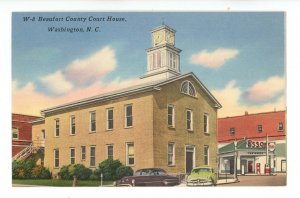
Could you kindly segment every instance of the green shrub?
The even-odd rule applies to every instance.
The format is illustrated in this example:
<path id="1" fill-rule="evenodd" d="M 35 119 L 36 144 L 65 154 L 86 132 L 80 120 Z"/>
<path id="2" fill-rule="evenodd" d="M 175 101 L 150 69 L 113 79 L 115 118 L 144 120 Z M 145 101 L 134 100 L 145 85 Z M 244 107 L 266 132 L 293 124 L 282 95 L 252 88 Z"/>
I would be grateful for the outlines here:
<path id="1" fill-rule="evenodd" d="M 33 158 L 29 158 L 29 159 L 25 161 L 24 171 L 24 175 L 25 179 L 29 179 L 31 178 L 31 174 L 32 170 L 35 166 L 35 159 Z"/>
<path id="2" fill-rule="evenodd" d="M 92 170 L 88 168 L 81 164 L 74 164 L 76 165 L 71 165 L 63 166 L 58 174 L 59 174 L 60 178 L 62 179 L 66 179 L 68 180 L 73 179 L 73 176 L 77 176 L 77 179 L 80 180 L 85 180 L 89 179 L 92 173 Z"/>
<path id="3" fill-rule="evenodd" d="M 14 161 L 12 163 L 12 175 L 13 179 L 30 179 L 31 177 L 32 170 L 35 166 L 35 162 L 34 158 L 29 158 L 28 160 L 24 160 Z"/>
<path id="4" fill-rule="evenodd" d="M 128 166 L 123 166 L 123 165 L 119 167 L 116 171 L 116 179 L 120 179 L 125 176 L 132 176 L 133 174 L 133 170 L 132 168 Z"/>
<path id="5" fill-rule="evenodd" d="M 65 166 L 67 165 L 63 166 L 62 167 L 59 172 L 58 174 L 61 179 L 72 179 L 69 173 L 69 167 L 70 165 Z"/>
<path id="6" fill-rule="evenodd" d="M 51 174 L 48 168 L 47 170 L 44 166 L 38 165 L 34 167 L 31 172 L 31 178 L 36 179 L 51 179 Z"/>
<path id="7" fill-rule="evenodd" d="M 121 166 L 122 166 L 121 162 L 119 160 L 107 159 L 100 163 L 98 167 L 94 172 L 94 173 L 98 178 L 99 180 L 101 177 L 101 172 L 103 175 L 103 180 L 116 180 L 117 178 L 116 174 L 116 170 Z"/>

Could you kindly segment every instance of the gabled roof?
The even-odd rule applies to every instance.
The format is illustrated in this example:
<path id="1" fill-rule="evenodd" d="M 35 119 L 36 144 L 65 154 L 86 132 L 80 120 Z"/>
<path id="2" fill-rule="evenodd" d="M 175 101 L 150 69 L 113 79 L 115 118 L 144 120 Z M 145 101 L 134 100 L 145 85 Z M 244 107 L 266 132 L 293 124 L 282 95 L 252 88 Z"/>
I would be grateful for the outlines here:
<path id="1" fill-rule="evenodd" d="M 127 88 L 102 94 L 87 98 L 69 103 L 46 109 L 42 110 L 41 113 L 43 115 L 47 115 L 45 114 L 52 113 L 67 110 L 75 107 L 88 105 L 118 98 L 125 96 L 141 93 L 155 90 L 158 91 L 162 88 L 159 87 L 173 82 L 190 76 L 194 78 L 195 80 L 199 85 L 203 91 L 214 104 L 216 109 L 217 108 L 221 108 L 222 106 L 217 100 L 203 84 L 195 75 L 195 74 L 191 72 L 189 73 L 179 75 L 166 79 L 148 82 L 142 83 L 138 85 L 132 86 Z M 141 82 L 145 82 L 143 81 L 141 80 Z"/>

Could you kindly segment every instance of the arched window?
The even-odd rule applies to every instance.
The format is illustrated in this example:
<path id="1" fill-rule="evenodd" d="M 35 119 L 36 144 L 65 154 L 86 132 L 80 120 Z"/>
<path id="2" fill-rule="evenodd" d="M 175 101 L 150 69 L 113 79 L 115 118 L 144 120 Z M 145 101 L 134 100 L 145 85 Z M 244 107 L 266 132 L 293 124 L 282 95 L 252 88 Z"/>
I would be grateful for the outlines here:
<path id="1" fill-rule="evenodd" d="M 190 81 L 184 81 L 181 86 L 181 92 L 188 95 L 195 97 L 196 97 L 196 93 L 195 89 L 193 85 Z"/>

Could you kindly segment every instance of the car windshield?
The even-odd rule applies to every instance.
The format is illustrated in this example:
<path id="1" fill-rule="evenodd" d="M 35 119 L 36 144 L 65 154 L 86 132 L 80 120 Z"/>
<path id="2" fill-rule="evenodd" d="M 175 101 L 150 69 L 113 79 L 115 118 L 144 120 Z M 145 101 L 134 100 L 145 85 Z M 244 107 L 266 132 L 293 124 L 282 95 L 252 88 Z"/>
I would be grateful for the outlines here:
<path id="1" fill-rule="evenodd" d="M 141 170 L 137 170 L 135 174 L 135 175 L 140 176 L 146 176 L 161 175 L 166 175 L 166 172 L 164 170 L 158 169 L 143 169 Z"/>
<path id="2" fill-rule="evenodd" d="M 192 173 L 196 173 L 207 172 L 211 172 L 211 169 L 209 168 L 196 168 L 198 169 L 194 169 L 193 168 Z"/>

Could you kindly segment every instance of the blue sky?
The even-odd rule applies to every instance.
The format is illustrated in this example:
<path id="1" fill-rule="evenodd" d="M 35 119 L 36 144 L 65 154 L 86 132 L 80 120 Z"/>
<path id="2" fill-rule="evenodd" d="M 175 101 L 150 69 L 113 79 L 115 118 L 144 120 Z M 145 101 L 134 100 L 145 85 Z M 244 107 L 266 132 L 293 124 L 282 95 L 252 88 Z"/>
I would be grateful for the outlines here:
<path id="1" fill-rule="evenodd" d="M 104 91 L 110 91 L 116 87 L 129 86 L 135 83 L 137 78 L 146 72 L 146 49 L 151 47 L 151 37 L 150 30 L 164 23 L 177 31 L 175 37 L 175 46 L 181 49 L 181 73 L 194 72 L 202 82 L 206 85 L 222 104 L 223 108 L 218 115 L 222 116 L 237 115 L 247 110 L 251 113 L 285 108 L 285 20 L 283 12 L 168 12 L 161 13 L 155 12 L 91 13 L 37 13 L 13 13 L 12 20 L 12 69 L 13 91 L 13 111 L 19 113 L 38 114 L 41 109 L 78 99 L 82 96 L 96 95 Z M 38 17 L 86 17 L 93 16 L 94 18 L 112 16 L 125 18 L 127 22 L 23 22 L 23 16 Z M 72 76 L 74 69 L 92 63 L 102 71 L 95 70 L 98 75 L 89 74 L 93 80 L 82 83 L 75 80 Z M 86 33 L 48 32 L 48 27 L 61 27 L 100 27 L 101 32 Z M 25 108 L 18 98 L 22 99 L 31 108 Z M 102 60 L 105 56 L 105 62 L 97 66 L 97 60 Z M 31 105 L 34 97 L 35 106 Z M 51 85 L 53 80 L 58 82 Z M 96 59 L 90 60 L 93 55 Z"/>

